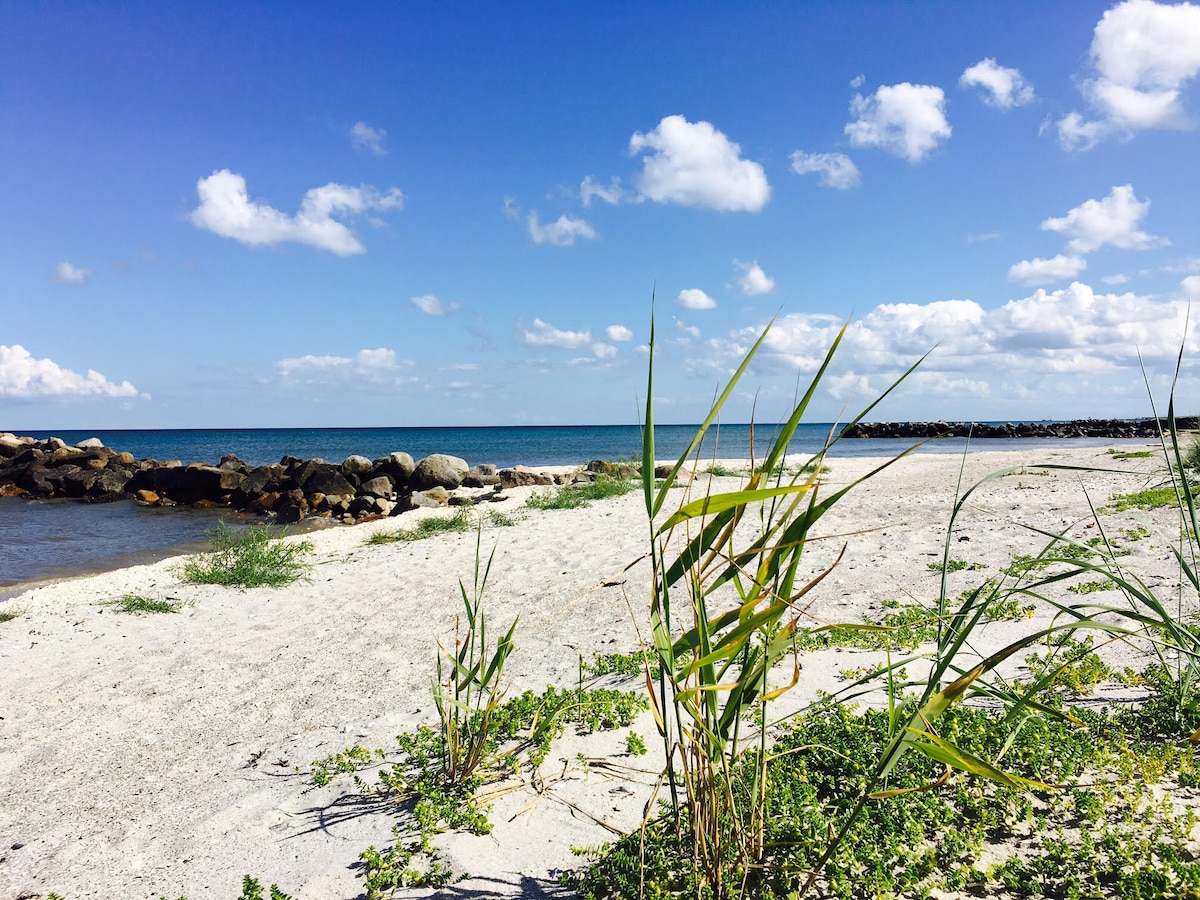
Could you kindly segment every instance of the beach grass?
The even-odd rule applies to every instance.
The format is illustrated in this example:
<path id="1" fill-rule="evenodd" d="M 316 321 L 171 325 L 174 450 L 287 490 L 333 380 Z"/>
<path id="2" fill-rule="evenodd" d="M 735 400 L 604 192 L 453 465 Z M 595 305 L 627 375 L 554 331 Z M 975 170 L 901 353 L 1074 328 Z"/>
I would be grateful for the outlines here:
<path id="1" fill-rule="evenodd" d="M 575 509 L 587 507 L 594 501 L 627 494 L 636 489 L 636 484 L 632 481 L 605 476 L 598 476 L 593 482 L 565 485 L 548 492 L 536 492 L 530 495 L 526 502 L 526 508 L 537 510 L 552 510 Z"/>
<path id="2" fill-rule="evenodd" d="M 0 609 L 0 623 L 8 622 L 13 620 L 23 614 L 24 610 L 6 609 Z"/>
<path id="3" fill-rule="evenodd" d="M 476 527 L 476 521 L 466 509 L 460 509 L 451 516 L 432 516 L 422 519 L 413 528 L 375 531 L 366 540 L 367 545 L 381 545 L 400 542 L 401 543 L 423 540 L 440 534 L 464 532 Z"/>
<path id="4" fill-rule="evenodd" d="M 126 594 L 121 597 L 104 604 L 110 606 L 117 612 L 129 614 L 165 614 L 178 613 L 184 605 L 181 601 L 166 599 L 160 600 L 136 594 Z"/>
<path id="5" fill-rule="evenodd" d="M 181 578 L 187 583 L 245 587 L 283 587 L 306 577 L 310 567 L 302 558 L 312 550 L 311 542 L 291 542 L 282 540 L 284 532 L 267 528 L 253 528 L 237 535 L 222 522 L 209 536 L 216 549 L 212 552 L 195 555 L 186 560 L 181 570 Z"/>

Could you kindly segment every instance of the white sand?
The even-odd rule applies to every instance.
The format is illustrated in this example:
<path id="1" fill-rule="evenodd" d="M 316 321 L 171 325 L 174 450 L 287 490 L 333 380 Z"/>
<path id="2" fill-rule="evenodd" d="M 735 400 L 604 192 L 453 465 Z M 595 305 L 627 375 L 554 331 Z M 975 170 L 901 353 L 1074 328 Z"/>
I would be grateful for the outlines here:
<path id="1" fill-rule="evenodd" d="M 54 891 L 69 899 L 175 897 L 234 900 L 245 872 L 305 900 L 359 897 L 364 889 L 355 865 L 362 849 L 390 845 L 395 807 L 358 796 L 346 778 L 318 790 L 304 775 L 313 760 L 354 743 L 392 750 L 397 732 L 435 719 L 429 688 L 437 638 L 452 644 L 460 578 L 471 580 L 476 536 L 451 533 L 415 543 L 367 547 L 363 541 L 374 528 L 410 527 L 421 511 L 389 521 L 304 535 L 316 545 L 311 581 L 276 590 L 192 586 L 180 583 L 177 560 L 65 581 L 30 590 L 5 606 L 25 611 L 0 629 L 0 898 L 35 897 Z M 646 627 L 647 565 L 626 568 L 645 552 L 647 532 L 640 492 L 573 511 L 524 512 L 524 488 L 492 508 L 520 518 L 516 527 L 485 530 L 485 550 L 498 546 L 485 605 L 495 629 L 521 616 L 507 673 L 510 692 L 576 684 L 579 655 L 634 650 Z M 589 816 L 626 831 L 638 824 L 653 772 L 622 780 L 595 764 L 585 773 L 575 753 L 652 771 L 655 757 L 620 756 L 627 730 L 584 741 L 570 737 L 553 750 L 543 772 L 549 786 L 513 792 L 496 801 L 491 836 L 445 835 L 445 861 L 473 876 L 446 895 L 545 897 L 559 892 L 550 871 L 575 865 L 570 846 L 596 844 L 612 836 Z M 962 457 L 920 454 L 906 459 L 849 495 L 819 529 L 836 537 L 812 546 L 805 558 L 815 573 L 847 545 L 842 565 L 813 593 L 812 614 L 821 621 L 859 621 L 889 599 L 934 601 L 940 577 L 926 566 L 940 559 Z M 1077 474 L 1030 472 L 990 482 L 954 532 L 953 554 L 987 568 L 950 576 L 954 594 L 998 572 L 1014 552 L 1036 552 L 1046 541 L 1014 522 L 1058 532 L 1089 514 Z M 1158 461 L 1113 462 L 1102 450 L 972 453 L 966 460 L 967 484 L 994 470 L 1046 462 L 1102 465 L 1151 473 Z M 872 654 L 827 651 L 806 660 L 797 700 L 840 687 L 836 672 L 872 662 Z M 179 615 L 124 616 L 100 604 L 128 593 L 189 603 Z M 1164 536 L 1133 543 L 1132 563 L 1153 576 L 1171 577 Z M 1144 486 L 1144 476 L 1091 474 L 1085 479 L 1098 505 L 1111 494 Z M 879 461 L 833 460 L 828 489 L 846 483 Z M 1021 631 L 1050 621 L 1044 610 L 1035 619 L 1004 626 Z M 645 720 L 636 729 L 653 749 L 658 736 Z M 1167 513 L 1143 516 L 1172 533 Z M 1129 515 L 1105 518 L 1116 528 L 1133 524 Z"/>

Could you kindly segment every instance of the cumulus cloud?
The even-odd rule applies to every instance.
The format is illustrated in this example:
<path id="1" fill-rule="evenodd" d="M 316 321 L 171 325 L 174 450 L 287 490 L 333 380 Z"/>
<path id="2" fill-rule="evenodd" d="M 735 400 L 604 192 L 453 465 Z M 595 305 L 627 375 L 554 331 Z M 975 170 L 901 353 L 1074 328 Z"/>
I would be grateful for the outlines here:
<path id="1" fill-rule="evenodd" d="M 1192 303 L 1200 302 L 1200 275 L 1193 275 L 1185 278 L 1181 281 L 1180 288 L 1180 295 Z"/>
<path id="2" fill-rule="evenodd" d="M 1124 274 L 1113 274 L 1115 275 L 1104 276 L 1100 279 L 1105 283 L 1109 285 L 1119 285 L 1127 283 L 1130 281 L 1129 276 Z"/>
<path id="3" fill-rule="evenodd" d="M 1086 119 L 1078 112 L 1070 113 L 1058 122 L 1060 140 L 1065 150 L 1087 149 L 1113 134 L 1129 137 L 1141 129 L 1184 129 L 1192 125 L 1182 105 L 1182 89 L 1200 73 L 1200 6 L 1187 3 L 1172 5 L 1155 3 L 1150 0 L 1128 0 L 1106 11 L 1095 27 L 1089 54 L 1090 74 L 1081 81 L 1081 91 L 1098 118 Z"/>
<path id="4" fill-rule="evenodd" d="M 1137 225 L 1148 213 L 1151 200 L 1138 201 L 1131 184 L 1113 187 L 1109 195 L 1102 200 L 1091 199 L 1071 210 L 1063 217 L 1049 218 L 1042 222 L 1041 229 L 1059 233 L 1071 238 L 1067 248 L 1073 254 L 1087 253 L 1106 245 L 1127 249 L 1146 249 L 1166 243 L 1163 239 L 1138 230 Z"/>
<path id="5" fill-rule="evenodd" d="M 600 184 L 589 174 L 582 181 L 579 189 L 580 199 L 583 206 L 588 207 L 593 199 L 597 198 L 611 205 L 617 205 L 628 199 L 628 193 L 622 185 L 619 177 L 612 177 L 608 185 Z"/>
<path id="6" fill-rule="evenodd" d="M 840 190 L 844 190 L 857 186 L 860 182 L 860 173 L 851 159 L 843 153 L 808 153 L 797 150 L 791 154 L 791 169 L 798 174 L 819 173 L 820 183 L 824 186 Z"/>
<path id="7" fill-rule="evenodd" d="M 702 290 L 697 288 L 683 289 L 675 299 L 684 309 L 697 310 L 706 310 L 716 308 L 717 304 L 715 300 L 708 295 Z"/>
<path id="8" fill-rule="evenodd" d="M 526 346 L 537 347 L 552 347 L 562 349 L 576 349 L 593 343 L 590 330 L 576 331 L 571 331 L 559 329 L 539 318 L 535 318 L 532 324 L 532 328 L 524 330 L 522 340 Z"/>
<path id="9" fill-rule="evenodd" d="M 960 77 L 960 86 L 964 88 L 978 87 L 984 90 L 983 98 L 985 103 L 1006 110 L 1016 106 L 1028 105 L 1036 98 L 1032 86 L 1026 83 L 1019 70 L 1000 66 L 994 58 L 986 58 L 967 68 Z"/>
<path id="10" fill-rule="evenodd" d="M 52 281 L 59 284 L 76 285 L 83 285 L 94 273 L 89 269 L 78 267 L 69 262 L 59 262 L 55 268 L 55 274 Z"/>
<path id="11" fill-rule="evenodd" d="M 939 87 L 904 83 L 880 86 L 872 96 L 855 95 L 851 103 L 851 113 L 858 118 L 846 125 L 844 131 L 854 146 L 874 146 L 914 163 L 923 159 L 936 148 L 940 141 L 950 138 L 952 129 L 945 116 L 945 99 L 943 90 Z"/>
<path id="12" fill-rule="evenodd" d="M 696 326 L 691 326 L 680 320 L 675 318 L 675 325 L 678 331 L 692 338 L 699 338 L 701 334 L 701 330 Z M 686 338 L 682 340 L 686 343 Z"/>
<path id="13" fill-rule="evenodd" d="M 624 325 L 611 325 L 606 328 L 606 335 L 610 341 L 619 342 L 627 342 L 632 340 L 634 336 L 633 331 Z"/>
<path id="14" fill-rule="evenodd" d="M 387 152 L 383 145 L 387 132 L 382 129 L 376 129 L 359 120 L 350 130 L 350 136 L 352 145 L 355 149 L 368 151 L 378 156 L 385 156 Z"/>
<path id="15" fill-rule="evenodd" d="M 128 381 L 114 383 L 98 372 L 89 369 L 85 376 L 63 368 L 52 360 L 35 358 L 20 344 L 10 346 L 0 345 L 0 397 L 25 399 L 46 398 L 97 397 L 124 398 L 138 396 L 138 390 Z"/>
<path id="16" fill-rule="evenodd" d="M 442 317 L 458 310 L 458 304 L 453 302 L 443 303 L 434 295 L 423 295 L 410 298 L 410 302 L 424 314 L 435 317 Z"/>
<path id="17" fill-rule="evenodd" d="M 741 158 L 741 147 L 706 121 L 691 123 L 679 114 L 662 118 L 657 128 L 647 133 L 637 132 L 630 139 L 629 148 L 632 155 L 647 154 L 636 186 L 643 196 L 658 203 L 673 203 L 725 211 L 760 211 L 768 201 L 771 190 L 761 164 Z"/>
<path id="18" fill-rule="evenodd" d="M 1131 387 L 1141 385 L 1140 358 L 1169 371 L 1184 335 L 1188 312 L 1187 287 L 1180 286 L 1184 297 L 1167 301 L 1131 294 L 1096 294 L 1090 286 L 1077 282 L 1053 293 L 1040 289 L 1029 296 L 988 311 L 968 299 L 919 304 L 883 304 L 848 326 L 829 385 L 843 391 L 882 390 L 926 352 L 937 347 L 922 364 L 909 388 L 913 394 L 943 394 L 953 397 L 997 396 L 1007 400 L 1015 390 L 1054 384 L 1057 389 L 1087 387 L 1091 380 L 1123 375 Z M 764 370 L 815 372 L 842 323 L 831 315 L 791 314 L 780 318 L 768 334 L 755 365 Z M 758 336 L 758 330 L 748 327 L 705 342 L 705 353 L 695 355 L 696 365 L 726 370 L 737 363 Z M 1188 335 L 1187 346 L 1194 353 L 1198 341 Z M 1200 290 L 1200 276 L 1192 288 Z"/>
<path id="19" fill-rule="evenodd" d="M 330 355 L 307 355 L 278 361 L 275 366 L 283 377 L 306 376 L 314 380 L 320 380 L 321 376 L 332 376 L 343 377 L 354 376 L 376 380 L 412 366 L 412 361 L 398 358 L 394 350 L 386 348 L 362 349 L 353 358 Z"/>
<path id="20" fill-rule="evenodd" d="M 616 356 L 618 352 L 618 348 L 610 344 L 600 342 L 592 344 L 591 348 L 594 355 L 597 359 L 610 359 Z"/>
<path id="21" fill-rule="evenodd" d="M 1037 258 L 1017 263 L 1010 268 L 1007 279 L 1012 282 L 1019 282 L 1029 286 L 1042 285 L 1075 277 L 1087 268 L 1086 260 L 1081 257 L 1061 255 L 1048 259 Z"/>
<path id="22" fill-rule="evenodd" d="M 189 216 L 195 226 L 250 246 L 266 246 L 290 241 L 312 246 L 344 256 L 366 253 L 366 249 L 347 226 L 334 218 L 374 211 L 389 211 L 403 208 L 404 195 L 394 188 L 383 194 L 367 185 L 356 187 L 332 183 L 306 191 L 297 214 L 290 216 L 270 206 L 249 199 L 244 176 L 222 169 L 196 182 L 200 204 Z"/>
<path id="23" fill-rule="evenodd" d="M 584 220 L 563 214 L 555 222 L 545 225 L 540 225 L 537 211 L 531 211 L 527 217 L 527 225 L 531 237 L 536 244 L 550 244 L 556 246 L 573 246 L 578 239 L 596 240 L 597 235 L 592 226 Z"/>
<path id="24" fill-rule="evenodd" d="M 737 285 L 743 294 L 749 296 L 755 296 L 769 293 L 775 289 L 775 280 L 767 275 L 763 269 L 755 262 L 745 263 L 735 259 L 732 264 L 743 273 L 737 280 Z"/>

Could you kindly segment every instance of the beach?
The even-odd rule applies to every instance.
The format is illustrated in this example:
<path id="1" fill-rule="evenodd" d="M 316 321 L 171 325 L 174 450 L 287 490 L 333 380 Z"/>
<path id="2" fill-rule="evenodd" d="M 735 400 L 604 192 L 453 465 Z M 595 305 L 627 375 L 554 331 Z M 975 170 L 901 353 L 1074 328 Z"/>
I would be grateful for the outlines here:
<path id="1" fill-rule="evenodd" d="M 0 627 L 0 897 L 133 898 L 235 899 L 245 873 L 303 900 L 362 897 L 359 853 L 391 844 L 395 801 L 361 795 L 347 777 L 317 788 L 308 775 L 313 762 L 354 744 L 391 751 L 398 733 L 437 721 L 430 690 L 438 643 L 453 647 L 460 579 L 471 585 L 479 537 L 484 558 L 496 548 L 483 602 L 494 634 L 518 620 L 505 675 L 508 694 L 577 685 L 581 657 L 636 651 L 647 632 L 648 528 L 640 490 L 571 510 L 526 510 L 533 487 L 509 489 L 503 502 L 482 504 L 514 524 L 370 547 L 367 536 L 454 510 L 420 509 L 392 519 L 289 537 L 313 543 L 309 578 L 280 589 L 191 585 L 181 581 L 179 559 L 53 582 L 17 595 L 4 606 L 21 614 Z M 822 521 L 803 562 L 810 577 L 828 567 L 845 548 L 840 564 L 806 598 L 805 623 L 856 622 L 878 616 L 885 600 L 934 602 L 942 575 L 929 567 L 942 559 L 957 489 L 1007 469 L 973 494 L 951 537 L 951 554 L 979 567 L 949 574 L 953 595 L 999 573 L 1015 554 L 1039 552 L 1047 540 L 1032 529 L 1086 537 L 1091 506 L 1151 483 L 1162 459 L 1117 460 L 1103 449 L 1063 443 L 1052 449 L 909 455 L 851 491 Z M 595 845 L 638 826 L 662 762 L 653 722 L 646 715 L 634 726 L 652 752 L 634 758 L 623 753 L 629 728 L 582 738 L 569 733 L 549 752 L 541 783 L 514 789 L 494 799 L 491 835 L 443 834 L 438 840 L 442 860 L 469 878 L 441 892 L 411 891 L 402 896 L 566 897 L 555 873 L 580 864 L 570 848 Z M 1147 522 L 1151 536 L 1130 545 L 1128 565 L 1155 584 L 1170 585 L 1170 509 L 1102 517 L 1107 529 Z M 798 705 L 841 686 L 837 673 L 879 660 L 878 652 L 829 650 L 805 654 L 800 681 L 786 702 Z M 181 602 L 177 615 L 125 615 L 104 604 L 129 593 Z M 878 457 L 830 460 L 823 490 L 834 491 L 882 464 Z M 1030 619 L 998 623 L 987 641 L 999 643 L 1050 622 L 1051 610 L 1038 608 Z M 716 491 L 737 488 L 738 476 L 713 478 Z M 1104 472 L 1038 468 L 1042 465 L 1102 467 Z M 1114 663 L 1136 664 L 1135 651 L 1123 649 Z M 691 491 L 701 493 L 711 476 L 698 472 Z"/>

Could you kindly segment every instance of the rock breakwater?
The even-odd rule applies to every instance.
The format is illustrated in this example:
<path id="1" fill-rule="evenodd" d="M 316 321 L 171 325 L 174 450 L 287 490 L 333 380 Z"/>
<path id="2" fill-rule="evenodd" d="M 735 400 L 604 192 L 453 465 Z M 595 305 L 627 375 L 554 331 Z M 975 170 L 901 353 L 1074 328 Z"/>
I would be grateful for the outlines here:
<path id="1" fill-rule="evenodd" d="M 1157 439 L 1168 424 L 1166 420 L 1149 418 L 1136 420 L 1106 419 L 1084 419 L 1051 423 L 1008 423 L 1001 425 L 946 421 L 922 422 L 859 423 L 846 429 L 843 436 L 847 438 L 888 438 L 911 439 L 970 437 L 974 439 L 1023 438 L 1070 438 Z M 1179 430 L 1196 430 L 1200 425 L 1200 417 L 1190 416 L 1176 419 L 1176 425 Z"/>
<path id="2" fill-rule="evenodd" d="M 470 466 L 461 458 L 437 453 L 416 461 L 406 452 L 395 452 L 375 460 L 352 455 L 340 463 L 284 456 L 279 463 L 252 467 L 230 454 L 216 464 L 184 463 L 180 460 L 135 459 L 131 453 L 116 451 L 93 437 L 72 446 L 57 438 L 42 440 L 0 433 L 0 496 L 24 496 L 37 499 L 70 498 L 93 504 L 129 499 L 146 505 L 169 506 L 226 507 L 286 524 L 317 516 L 351 523 L 395 515 L 417 507 L 461 505 L 480 499 L 499 499 L 504 489 L 521 485 L 564 483 L 587 475 L 555 475 L 519 467 L 499 470 L 493 465 Z"/>

